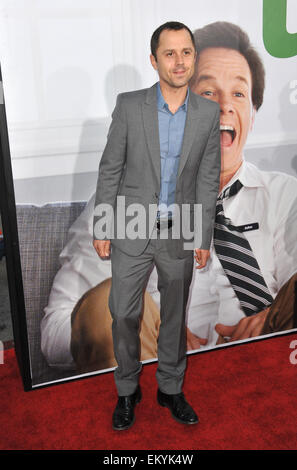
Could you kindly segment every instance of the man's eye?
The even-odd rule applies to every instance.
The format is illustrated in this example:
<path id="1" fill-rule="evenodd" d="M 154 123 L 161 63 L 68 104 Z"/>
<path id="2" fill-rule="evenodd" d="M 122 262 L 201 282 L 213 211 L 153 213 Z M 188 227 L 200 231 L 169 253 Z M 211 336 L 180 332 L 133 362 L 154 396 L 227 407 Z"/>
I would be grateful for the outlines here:
<path id="1" fill-rule="evenodd" d="M 243 93 L 239 92 L 235 92 L 234 95 L 238 97 L 243 97 L 244 96 Z"/>
<path id="2" fill-rule="evenodd" d="M 168 56 L 172 56 L 174 54 L 172 52 L 168 52 L 167 55 Z"/>
<path id="3" fill-rule="evenodd" d="M 202 91 L 201 95 L 212 96 L 213 94 L 213 92 L 208 90 L 203 92 Z"/>

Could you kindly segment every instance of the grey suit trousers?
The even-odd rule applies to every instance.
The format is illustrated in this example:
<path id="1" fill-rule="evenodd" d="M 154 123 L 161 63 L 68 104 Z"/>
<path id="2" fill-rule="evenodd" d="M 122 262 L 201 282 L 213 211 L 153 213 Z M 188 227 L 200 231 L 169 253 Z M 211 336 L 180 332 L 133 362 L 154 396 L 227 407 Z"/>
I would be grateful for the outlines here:
<path id="1" fill-rule="evenodd" d="M 158 365 L 156 376 L 159 388 L 165 393 L 172 394 L 181 392 L 186 364 L 186 338 L 185 315 L 189 292 L 193 271 L 193 252 L 189 250 L 189 256 L 182 258 L 171 258 L 167 248 L 168 240 L 162 239 L 159 232 L 156 239 L 151 239 L 143 253 L 136 256 L 130 256 L 113 245 L 111 253 L 112 271 L 112 282 L 109 300 L 109 306 L 113 321 L 112 328 L 115 355 L 118 365 L 114 374 L 117 390 L 119 396 L 133 394 L 138 384 L 139 374 L 141 370 L 139 330 L 143 304 L 143 295 L 150 272 L 155 264 L 158 274 L 158 287 L 161 299 L 160 312 L 161 322 L 158 341 Z"/>

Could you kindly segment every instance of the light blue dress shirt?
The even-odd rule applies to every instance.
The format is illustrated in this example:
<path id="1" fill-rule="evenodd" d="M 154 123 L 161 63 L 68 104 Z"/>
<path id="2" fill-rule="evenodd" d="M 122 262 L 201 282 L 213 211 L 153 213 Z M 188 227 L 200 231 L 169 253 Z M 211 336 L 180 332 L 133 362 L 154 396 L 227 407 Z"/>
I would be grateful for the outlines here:
<path id="1" fill-rule="evenodd" d="M 161 162 L 161 186 L 159 198 L 158 216 L 163 218 L 172 215 L 166 210 L 164 205 L 168 206 L 175 202 L 175 195 L 178 169 L 180 156 L 182 147 L 187 111 L 189 90 L 187 94 L 185 101 L 173 115 L 164 99 L 158 82 L 157 91 L 158 116 Z"/>

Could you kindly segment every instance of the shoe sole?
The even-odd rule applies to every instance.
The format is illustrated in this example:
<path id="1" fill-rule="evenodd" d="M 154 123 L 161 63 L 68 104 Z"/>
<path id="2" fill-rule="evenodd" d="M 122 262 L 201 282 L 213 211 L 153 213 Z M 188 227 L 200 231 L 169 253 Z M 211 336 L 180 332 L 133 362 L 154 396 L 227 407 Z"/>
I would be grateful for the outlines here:
<path id="1" fill-rule="evenodd" d="M 132 422 L 128 425 L 124 427 L 117 427 L 113 425 L 112 424 L 112 429 L 116 431 L 123 431 L 129 429 L 134 424 L 135 420 L 135 416 L 134 414 Z M 135 407 L 141 400 L 142 396 L 140 396 L 135 402 Z"/>
<path id="2" fill-rule="evenodd" d="M 173 413 L 168 405 L 164 403 L 158 398 L 157 399 L 160 406 L 168 408 L 174 420 L 182 424 L 190 425 L 197 424 L 199 423 L 199 419 L 198 419 L 195 421 L 190 422 L 186 421 L 184 421 L 176 417 Z"/>

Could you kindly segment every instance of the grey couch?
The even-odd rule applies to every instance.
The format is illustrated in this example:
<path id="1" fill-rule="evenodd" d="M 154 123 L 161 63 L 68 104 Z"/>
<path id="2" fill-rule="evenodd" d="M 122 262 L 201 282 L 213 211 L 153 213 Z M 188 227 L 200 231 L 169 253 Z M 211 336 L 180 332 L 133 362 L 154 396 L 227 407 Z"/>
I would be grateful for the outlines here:
<path id="1" fill-rule="evenodd" d="M 27 204 L 17 206 L 17 219 L 24 292 L 26 312 L 26 317 L 31 364 L 32 378 L 32 386 L 69 377 L 76 374 L 75 370 L 67 371 L 50 368 L 42 355 L 41 348 L 40 322 L 44 313 L 43 310 L 47 303 L 54 277 L 59 268 L 59 255 L 65 245 L 69 228 L 85 207 L 86 202 L 76 202 L 72 203 L 60 203 L 48 204 L 40 207 Z"/>

